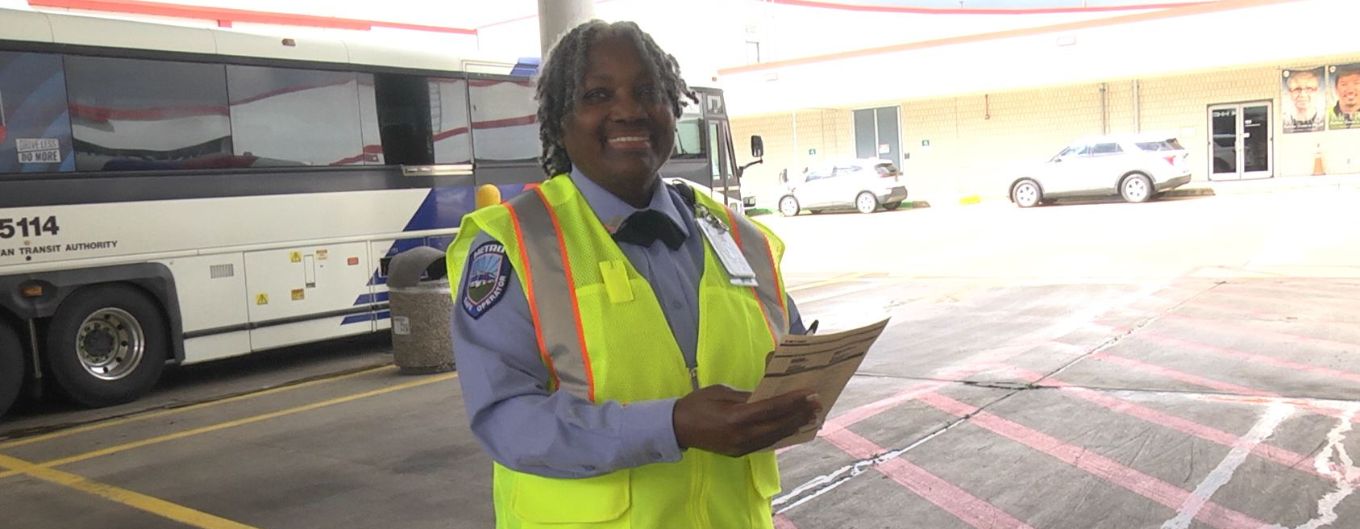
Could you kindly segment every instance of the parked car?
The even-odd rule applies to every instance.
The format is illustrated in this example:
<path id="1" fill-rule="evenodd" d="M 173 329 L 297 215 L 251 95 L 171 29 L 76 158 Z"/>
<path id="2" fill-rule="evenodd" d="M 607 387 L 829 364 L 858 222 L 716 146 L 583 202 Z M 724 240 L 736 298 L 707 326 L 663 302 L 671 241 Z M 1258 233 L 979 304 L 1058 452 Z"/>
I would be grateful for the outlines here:
<path id="1" fill-rule="evenodd" d="M 1120 196 L 1127 202 L 1145 202 L 1164 192 L 1188 183 L 1191 178 L 1186 151 L 1174 136 L 1145 135 L 1103 136 L 1082 139 L 1065 148 L 1046 162 L 1016 178 L 1010 183 L 1009 198 L 1020 207 L 1030 207 L 1062 198 Z"/>
<path id="2" fill-rule="evenodd" d="M 852 208 L 862 213 L 872 213 L 880 208 L 888 210 L 896 209 L 908 196 L 907 189 L 901 181 L 901 172 L 893 162 L 878 159 L 860 159 L 834 162 L 809 167 L 799 176 L 784 175 L 784 191 L 778 202 L 778 210 L 785 216 L 793 216 L 804 210 L 815 212 L 831 209 Z"/>

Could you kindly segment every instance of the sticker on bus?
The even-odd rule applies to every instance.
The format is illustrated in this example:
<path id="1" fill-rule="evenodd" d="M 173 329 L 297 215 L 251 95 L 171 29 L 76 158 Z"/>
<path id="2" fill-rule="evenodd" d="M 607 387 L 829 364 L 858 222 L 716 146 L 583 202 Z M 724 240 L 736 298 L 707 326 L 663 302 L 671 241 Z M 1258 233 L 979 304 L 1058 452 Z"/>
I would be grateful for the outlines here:
<path id="1" fill-rule="evenodd" d="M 22 151 L 17 153 L 19 164 L 48 163 L 61 163 L 61 154 L 60 150 L 42 150 L 40 151 Z"/>

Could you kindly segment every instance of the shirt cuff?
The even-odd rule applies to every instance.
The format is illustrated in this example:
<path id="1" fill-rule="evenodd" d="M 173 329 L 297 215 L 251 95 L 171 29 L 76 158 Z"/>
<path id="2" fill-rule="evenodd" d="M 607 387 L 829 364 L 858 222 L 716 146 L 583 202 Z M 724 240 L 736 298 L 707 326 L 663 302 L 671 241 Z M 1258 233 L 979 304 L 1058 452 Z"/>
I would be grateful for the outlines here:
<path id="1" fill-rule="evenodd" d="M 628 458 L 634 460 L 625 465 L 629 467 L 655 463 L 666 463 L 680 461 L 682 455 L 675 436 L 673 422 L 673 410 L 677 399 L 663 399 L 635 402 L 631 403 L 621 408 L 622 440 L 622 454 L 628 454 Z"/>

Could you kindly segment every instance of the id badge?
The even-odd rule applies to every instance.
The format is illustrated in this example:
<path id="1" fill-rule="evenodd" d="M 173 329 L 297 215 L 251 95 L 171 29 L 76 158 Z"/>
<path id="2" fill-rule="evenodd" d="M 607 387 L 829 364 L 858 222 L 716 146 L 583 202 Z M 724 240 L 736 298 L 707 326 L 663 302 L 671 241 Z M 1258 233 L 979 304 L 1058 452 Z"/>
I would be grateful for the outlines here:
<path id="1" fill-rule="evenodd" d="M 738 286 L 753 287 L 759 286 L 754 272 L 735 242 L 728 227 L 707 211 L 701 209 L 696 216 L 698 221 L 697 223 L 728 275 L 731 283 Z"/>

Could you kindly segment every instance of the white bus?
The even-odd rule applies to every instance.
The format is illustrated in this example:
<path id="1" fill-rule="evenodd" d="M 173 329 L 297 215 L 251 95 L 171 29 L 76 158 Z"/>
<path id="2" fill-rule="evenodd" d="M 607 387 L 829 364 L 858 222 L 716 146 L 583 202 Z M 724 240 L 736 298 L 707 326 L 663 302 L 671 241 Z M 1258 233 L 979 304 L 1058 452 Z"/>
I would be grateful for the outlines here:
<path id="1" fill-rule="evenodd" d="M 507 199 L 542 178 L 532 81 L 504 67 L 497 71 L 427 50 L 399 51 L 350 43 L 17 10 L 0 10 L 0 348 L 0 415 L 24 388 L 54 387 L 80 405 L 101 406 L 134 400 L 154 386 L 166 363 L 190 364 L 298 344 L 389 329 L 384 259 L 419 244 L 443 249 L 452 239 L 462 215 L 473 209 L 476 186 L 495 183 Z M 722 96 L 718 90 L 699 89 L 703 103 L 679 120 L 677 153 L 663 172 L 739 197 L 739 183 Z"/>

